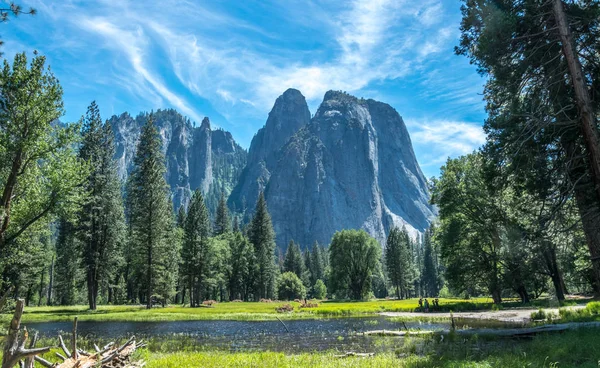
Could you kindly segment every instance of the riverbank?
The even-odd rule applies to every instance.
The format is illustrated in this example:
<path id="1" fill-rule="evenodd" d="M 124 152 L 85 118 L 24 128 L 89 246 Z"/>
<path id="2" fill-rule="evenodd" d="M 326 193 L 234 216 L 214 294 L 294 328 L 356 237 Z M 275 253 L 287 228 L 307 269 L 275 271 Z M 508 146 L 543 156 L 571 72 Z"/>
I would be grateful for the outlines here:
<path id="1" fill-rule="evenodd" d="M 371 357 L 337 357 L 345 351 L 336 351 L 290 354 L 267 351 L 241 352 L 215 351 L 196 351 L 177 346 L 175 350 L 167 349 L 155 350 L 151 348 L 137 353 L 136 359 L 142 359 L 147 363 L 146 368 L 213 367 L 217 368 L 228 367 L 288 367 L 292 368 L 313 367 L 404 367 L 408 368 L 447 367 L 470 367 L 474 368 L 495 367 L 563 367 L 597 368 L 600 357 L 600 339 L 598 339 L 598 329 L 582 329 L 558 334 L 549 334 L 536 336 L 529 340 L 499 339 L 486 340 L 473 335 L 467 340 L 460 338 L 439 341 L 432 338 L 402 338 L 402 344 L 393 351 L 378 353 Z M 56 360 L 53 352 L 45 355 L 52 361 Z M 397 339 L 388 337 L 381 340 Z"/>
<path id="2" fill-rule="evenodd" d="M 301 308 L 299 303 L 293 302 L 273 302 L 269 303 L 255 302 L 229 302 L 219 303 L 209 307 L 190 308 L 178 306 L 156 307 L 149 310 L 142 306 L 99 306 L 96 311 L 91 311 L 85 306 L 27 307 L 23 317 L 23 322 L 65 322 L 72 321 L 73 317 L 78 316 L 80 321 L 116 321 L 139 322 L 167 321 L 214 320 L 238 320 L 242 321 L 263 320 L 317 318 L 324 318 L 358 316 L 372 316 L 380 313 L 397 312 L 408 312 L 412 313 L 419 310 L 418 299 L 401 300 L 341 301 L 319 301 L 317 308 Z M 436 312 L 446 312 L 477 311 L 497 309 L 489 298 L 473 298 L 468 300 L 458 299 L 440 299 L 438 310 L 432 308 L 430 313 L 423 313 L 428 316 L 434 316 Z M 289 304 L 294 307 L 292 312 L 278 313 L 276 309 L 285 304 Z M 501 306 L 502 309 L 513 308 L 521 305 L 515 301 L 508 301 Z M 2 314 L 0 318 L 0 322 L 6 323 L 10 318 L 11 314 Z M 535 308 L 548 305 L 549 301 L 540 301 L 536 303 Z"/>

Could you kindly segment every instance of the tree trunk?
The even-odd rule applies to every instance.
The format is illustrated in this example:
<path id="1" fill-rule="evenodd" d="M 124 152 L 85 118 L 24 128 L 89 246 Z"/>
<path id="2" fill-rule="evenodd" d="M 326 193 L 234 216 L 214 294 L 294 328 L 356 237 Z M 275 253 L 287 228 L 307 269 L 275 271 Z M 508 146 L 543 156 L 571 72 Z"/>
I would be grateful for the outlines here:
<path id="1" fill-rule="evenodd" d="M 524 285 L 520 285 L 517 289 L 517 293 L 518 293 L 522 303 L 529 303 L 530 301 L 529 295 Z"/>
<path id="2" fill-rule="evenodd" d="M 565 301 L 565 291 L 563 285 L 561 273 L 558 264 L 556 256 L 556 251 L 552 244 L 544 243 L 542 253 L 549 274 L 553 283 L 555 290 L 556 296 L 559 301 Z"/>
<path id="3" fill-rule="evenodd" d="M 44 292 L 44 285 L 45 277 L 44 279 L 45 273 L 45 268 L 42 268 L 40 280 L 39 290 L 38 303 L 37 307 L 41 306 L 42 301 Z"/>
<path id="4" fill-rule="evenodd" d="M 54 281 L 54 274 L 55 256 L 53 255 L 50 269 L 49 270 L 49 282 L 47 296 L 47 305 L 50 306 L 52 305 Z"/>
<path id="5" fill-rule="evenodd" d="M 562 0 L 553 0 L 553 10 L 556 22 L 559 30 L 562 47 L 562 51 L 568 65 L 570 77 L 574 89 L 580 117 L 581 131 L 583 135 L 589 161 L 590 172 L 595 189 L 597 198 L 600 198 L 600 139 L 592 102 L 580 60 L 576 50 L 568 21 L 564 9 Z"/>
<path id="6" fill-rule="evenodd" d="M 97 291 L 95 290 L 96 284 L 94 278 L 95 273 L 93 269 L 88 269 L 87 276 L 87 280 L 88 302 L 90 310 L 96 310 L 96 299 Z"/>
<path id="7" fill-rule="evenodd" d="M 494 304 L 501 304 L 502 302 L 501 293 L 499 290 L 495 289 L 496 290 L 492 290 L 492 297 Z"/>
<path id="8" fill-rule="evenodd" d="M 570 182 L 574 184 L 574 194 L 590 254 L 590 258 L 593 270 L 593 278 L 596 285 L 595 289 L 597 294 L 600 293 L 600 201 L 594 189 L 594 184 L 586 168 L 583 158 L 583 153 L 580 147 L 574 142 L 563 139 L 562 143 L 566 151 L 570 163 L 568 169 L 568 174 Z"/>

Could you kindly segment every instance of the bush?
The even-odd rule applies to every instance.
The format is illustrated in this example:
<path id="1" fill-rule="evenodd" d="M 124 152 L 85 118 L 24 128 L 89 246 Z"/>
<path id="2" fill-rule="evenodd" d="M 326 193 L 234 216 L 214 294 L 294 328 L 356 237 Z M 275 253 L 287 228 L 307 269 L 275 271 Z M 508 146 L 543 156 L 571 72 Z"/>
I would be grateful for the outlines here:
<path id="1" fill-rule="evenodd" d="M 276 311 L 279 313 L 293 312 L 294 309 L 292 305 L 290 304 L 284 304 L 276 308 Z"/>
<path id="2" fill-rule="evenodd" d="M 442 298 L 453 298 L 454 296 L 450 291 L 447 286 L 444 286 L 439 292 L 439 297 Z"/>
<path id="3" fill-rule="evenodd" d="M 531 313 L 531 319 L 535 321 L 536 320 L 545 320 L 547 319 L 547 315 L 545 311 L 543 309 L 539 309 L 538 311 Z"/>
<path id="4" fill-rule="evenodd" d="M 319 304 L 315 301 L 309 301 L 305 302 L 301 302 L 300 304 L 300 308 L 315 308 L 319 307 Z"/>
<path id="5" fill-rule="evenodd" d="M 280 299 L 285 300 L 304 299 L 306 296 L 306 290 L 302 282 L 295 273 L 291 272 L 284 272 L 278 282 L 278 295 Z"/>
<path id="6" fill-rule="evenodd" d="M 313 287 L 313 296 L 317 299 L 323 299 L 325 298 L 327 294 L 327 290 L 326 286 L 322 280 L 318 279 Z"/>

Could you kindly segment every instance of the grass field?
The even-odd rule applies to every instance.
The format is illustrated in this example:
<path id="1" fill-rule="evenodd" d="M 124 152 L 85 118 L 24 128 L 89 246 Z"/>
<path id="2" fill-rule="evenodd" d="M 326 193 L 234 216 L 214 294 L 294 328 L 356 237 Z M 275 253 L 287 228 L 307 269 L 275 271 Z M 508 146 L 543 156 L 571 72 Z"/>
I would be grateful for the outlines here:
<path id="1" fill-rule="evenodd" d="M 206 320 L 272 320 L 276 318 L 290 319 L 362 316 L 374 315 L 379 312 L 408 312 L 418 310 L 418 299 L 401 300 L 341 301 L 320 301 L 318 308 L 301 309 L 299 303 L 293 302 L 274 302 L 270 303 L 252 302 L 229 302 L 219 303 L 211 307 L 190 308 L 178 306 L 158 307 L 148 310 L 143 306 L 99 306 L 96 311 L 90 311 L 87 306 L 26 307 L 23 322 L 47 322 L 72 321 L 74 316 L 78 316 L 81 321 L 131 321 L 142 322 L 165 321 Z M 440 306 L 437 311 L 463 311 L 486 310 L 497 308 L 490 298 L 472 298 L 468 300 L 456 299 L 440 299 Z M 294 312 L 284 313 L 277 313 L 276 308 L 284 304 L 291 304 L 294 308 Z M 507 300 L 500 308 L 509 308 L 524 306 L 515 300 Z M 553 306 L 549 300 L 541 300 L 527 306 L 532 307 L 544 307 Z M 1 314 L 0 322 L 6 322 L 11 318 L 11 314 Z"/>
<path id="2" fill-rule="evenodd" d="M 494 367 L 545 367 L 569 367 L 598 368 L 600 361 L 600 341 L 597 329 L 582 329 L 558 334 L 537 336 L 530 340 L 499 339 L 485 340 L 474 337 L 468 340 L 454 340 L 438 341 L 431 338 L 405 338 L 403 347 L 396 350 L 365 358 L 356 357 L 338 358 L 334 356 L 339 352 L 322 352 L 295 354 L 286 354 L 274 352 L 252 352 L 236 353 L 220 351 L 195 351 L 189 348 L 178 346 L 173 349 L 155 346 L 160 349 L 141 350 L 136 357 L 147 362 L 147 368 L 194 367 L 291 367 L 295 368 L 310 367 L 405 367 L 409 368 L 442 367 L 471 367 L 475 368 Z M 53 351 L 44 356 L 51 361 L 57 361 Z M 40 345 L 48 345 L 45 340 Z"/>
<path id="3" fill-rule="evenodd" d="M 80 321 L 167 321 L 200 320 L 268 320 L 278 317 L 284 319 L 293 319 L 327 317 L 363 316 L 385 311 L 415 311 L 418 307 L 418 299 L 406 300 L 376 300 L 360 302 L 322 301 L 317 308 L 301 309 L 299 303 L 293 302 L 275 302 L 271 303 L 249 302 L 228 302 L 216 304 L 212 307 L 205 307 L 193 308 L 176 306 L 158 307 L 148 310 L 141 306 L 99 306 L 96 311 L 89 311 L 87 306 L 51 307 L 26 307 L 22 322 L 72 321 L 74 316 L 79 316 Z M 454 299 L 440 299 L 440 311 L 458 311 L 491 309 L 493 304 L 490 298 L 473 298 L 468 300 Z M 294 306 L 294 311 L 289 313 L 277 313 L 276 307 L 289 303 Z M 7 321 L 11 315 L 5 314 L 0 317 L 0 321 Z"/>

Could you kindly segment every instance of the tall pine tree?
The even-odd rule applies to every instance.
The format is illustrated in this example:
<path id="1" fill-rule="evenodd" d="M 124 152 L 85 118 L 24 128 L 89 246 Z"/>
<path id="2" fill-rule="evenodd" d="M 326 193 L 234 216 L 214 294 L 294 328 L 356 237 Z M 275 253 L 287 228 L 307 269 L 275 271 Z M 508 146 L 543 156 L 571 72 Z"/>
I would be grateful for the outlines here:
<path id="1" fill-rule="evenodd" d="M 275 235 L 272 224 L 270 215 L 268 212 L 266 201 L 262 192 L 261 192 L 257 201 L 254 215 L 249 226 L 248 232 L 250 241 L 254 246 L 257 268 L 256 280 L 254 294 L 254 299 L 265 298 L 273 298 L 275 290 L 275 277 L 276 273 L 275 258 Z"/>
<path id="2" fill-rule="evenodd" d="M 59 220 L 58 229 L 58 234 L 55 246 L 57 260 L 55 274 L 55 293 L 58 304 L 63 305 L 74 305 L 77 301 L 77 288 L 80 284 L 81 274 L 80 262 L 81 250 L 76 242 L 74 226 L 67 220 L 63 218 Z"/>
<path id="3" fill-rule="evenodd" d="M 231 226 L 229 214 L 227 206 L 227 202 L 225 196 L 222 191 L 217 208 L 214 228 L 214 232 L 216 236 L 227 233 L 231 231 Z"/>
<path id="4" fill-rule="evenodd" d="M 203 288 L 208 271 L 208 262 L 210 246 L 209 235 L 210 237 L 210 221 L 208 212 L 202 195 L 200 189 L 196 189 L 192 197 L 188 210 L 184 225 L 184 241 L 181 255 L 182 263 L 182 274 L 188 288 L 190 297 L 190 306 L 199 306 Z"/>
<path id="5" fill-rule="evenodd" d="M 83 121 L 82 133 L 83 139 L 79 154 L 80 158 L 89 164 L 90 170 L 85 185 L 89 195 L 82 207 L 79 216 L 79 236 L 82 248 L 83 264 L 86 271 L 86 281 L 89 309 L 96 310 L 100 286 L 108 287 L 109 281 L 114 278 L 114 274 L 121 258 L 121 248 L 125 226 L 124 221 L 123 205 L 121 199 L 120 185 L 114 160 L 115 146 L 113 140 L 113 134 L 108 124 L 103 126 L 98 107 L 95 102 L 92 102 Z"/>
<path id="6" fill-rule="evenodd" d="M 423 263 L 422 280 L 423 290 L 426 297 L 433 297 L 438 296 L 440 287 L 436 258 L 437 258 L 433 246 L 431 237 L 432 235 L 432 228 L 428 228 L 424 235 L 424 242 Z"/>
<path id="7" fill-rule="evenodd" d="M 131 206 L 128 211 L 130 218 L 133 243 L 131 249 L 135 254 L 133 261 L 138 283 L 142 286 L 140 298 L 144 300 L 149 309 L 152 305 L 152 298 L 157 287 L 162 284 L 162 279 L 175 270 L 168 270 L 169 263 L 167 258 L 169 254 L 169 245 L 167 241 L 172 223 L 171 207 L 169 201 L 169 189 L 165 179 L 165 157 L 161 150 L 161 139 L 150 114 L 147 122 L 142 128 L 133 168 L 128 185 L 128 204 Z"/>
<path id="8" fill-rule="evenodd" d="M 283 266 L 283 272 L 292 272 L 296 274 L 301 280 L 305 271 L 305 266 L 301 251 L 299 245 L 292 240 L 291 240 L 286 251 Z"/>
<path id="9" fill-rule="evenodd" d="M 411 263 L 410 240 L 408 234 L 405 229 L 401 230 L 394 226 L 388 236 L 384 252 L 385 262 L 389 278 L 393 287 L 396 292 L 397 299 L 405 298 L 408 294 L 408 289 L 412 281 L 411 276 Z"/>

